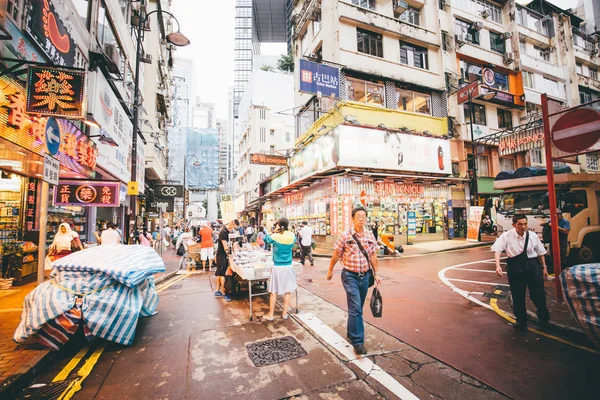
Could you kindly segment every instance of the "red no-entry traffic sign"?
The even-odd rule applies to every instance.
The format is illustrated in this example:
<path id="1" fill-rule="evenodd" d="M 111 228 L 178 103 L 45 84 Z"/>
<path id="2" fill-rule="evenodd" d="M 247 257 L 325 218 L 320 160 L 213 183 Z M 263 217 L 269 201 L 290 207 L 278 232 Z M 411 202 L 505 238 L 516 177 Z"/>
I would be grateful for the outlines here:
<path id="1" fill-rule="evenodd" d="M 563 151 L 571 153 L 576 153 L 584 151 L 596 144 L 600 139 L 600 111 L 587 107 L 583 107 L 566 112 L 557 120 L 552 129 L 552 141 L 557 148 Z"/>

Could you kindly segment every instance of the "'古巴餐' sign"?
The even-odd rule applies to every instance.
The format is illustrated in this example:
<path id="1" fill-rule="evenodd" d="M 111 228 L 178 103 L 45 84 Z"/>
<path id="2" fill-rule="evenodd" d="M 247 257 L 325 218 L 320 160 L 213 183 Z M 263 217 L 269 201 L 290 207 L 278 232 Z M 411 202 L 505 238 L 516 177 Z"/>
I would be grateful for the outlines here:
<path id="1" fill-rule="evenodd" d="M 54 206 L 85 206 L 108 207 L 119 207 L 120 182 L 92 181 L 60 181 L 56 187 L 54 193 Z"/>
<path id="2" fill-rule="evenodd" d="M 544 135 L 542 127 L 535 127 L 535 128 L 505 136 L 499 138 L 499 153 L 501 156 L 542 147 L 544 143 Z"/>

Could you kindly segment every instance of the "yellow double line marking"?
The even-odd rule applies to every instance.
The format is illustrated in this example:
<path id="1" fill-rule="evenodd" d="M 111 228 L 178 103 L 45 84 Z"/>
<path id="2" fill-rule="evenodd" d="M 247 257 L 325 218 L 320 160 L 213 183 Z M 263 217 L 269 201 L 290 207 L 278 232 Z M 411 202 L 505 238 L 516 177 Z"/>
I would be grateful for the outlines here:
<path id="1" fill-rule="evenodd" d="M 600 355 L 600 352 L 594 349 L 579 345 L 564 339 L 547 333 L 534 328 L 528 327 L 528 330 L 537 334 L 554 340 L 567 345 L 583 350 L 587 351 L 594 354 Z M 516 320 L 507 314 L 498 307 L 497 300 L 496 298 L 490 299 L 490 304 L 492 308 L 496 313 L 512 323 L 516 323 Z M 503 292 L 501 290 L 497 290 L 493 293 L 497 294 L 501 294 Z"/>
<path id="2" fill-rule="evenodd" d="M 88 357 L 83 365 L 77 372 L 77 379 L 70 383 L 69 385 L 58 398 L 60 400 L 70 400 L 82 387 L 82 383 L 89 375 L 98 361 L 106 346 L 105 342 L 95 349 L 92 354 Z M 84 346 L 69 362 L 56 376 L 52 381 L 55 382 L 66 380 L 72 372 L 87 354 L 90 350 L 89 346 Z M 192 274 L 186 274 L 168 283 L 161 285 L 157 290 L 157 294 L 176 283 L 190 276 Z"/>

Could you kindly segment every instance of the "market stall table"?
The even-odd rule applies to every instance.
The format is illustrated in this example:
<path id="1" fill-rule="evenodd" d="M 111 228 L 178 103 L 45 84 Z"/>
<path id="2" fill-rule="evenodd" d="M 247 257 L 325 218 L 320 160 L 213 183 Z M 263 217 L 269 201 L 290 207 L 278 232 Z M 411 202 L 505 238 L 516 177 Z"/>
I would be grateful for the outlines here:
<path id="1" fill-rule="evenodd" d="M 250 306 L 250 321 L 253 321 L 253 311 L 252 298 L 257 296 L 270 295 L 269 291 L 258 293 L 252 293 L 252 284 L 256 282 L 268 282 L 270 278 L 272 270 L 274 266 L 272 259 L 272 253 L 268 251 L 257 249 L 249 249 L 245 248 L 237 251 L 229 257 L 230 265 L 233 272 L 239 276 L 244 281 L 248 282 L 249 293 L 248 297 Z M 302 273 L 302 265 L 298 262 L 292 262 L 296 274 Z M 295 292 L 296 298 L 296 314 L 299 309 L 298 302 L 297 288 Z"/>

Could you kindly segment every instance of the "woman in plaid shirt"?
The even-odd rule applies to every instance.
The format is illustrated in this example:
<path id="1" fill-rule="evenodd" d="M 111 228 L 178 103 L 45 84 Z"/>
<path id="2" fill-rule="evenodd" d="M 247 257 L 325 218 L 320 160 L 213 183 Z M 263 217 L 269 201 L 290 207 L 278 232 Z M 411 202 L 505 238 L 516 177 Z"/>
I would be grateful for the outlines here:
<path id="1" fill-rule="evenodd" d="M 340 258 L 344 268 L 341 275 L 342 283 L 347 295 L 348 312 L 347 337 L 357 354 L 367 354 L 364 344 L 364 325 L 362 312 L 369 286 L 369 277 L 371 273 L 369 263 L 357 244 L 355 238 L 357 238 L 371 261 L 377 284 L 382 283 L 378 271 L 377 254 L 379 247 L 371 231 L 365 229 L 367 216 L 365 208 L 357 207 L 352 212 L 353 227 L 341 233 L 334 245 L 334 252 L 331 259 L 327 276 L 327 280 L 332 280 L 333 270 Z"/>

